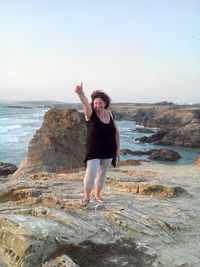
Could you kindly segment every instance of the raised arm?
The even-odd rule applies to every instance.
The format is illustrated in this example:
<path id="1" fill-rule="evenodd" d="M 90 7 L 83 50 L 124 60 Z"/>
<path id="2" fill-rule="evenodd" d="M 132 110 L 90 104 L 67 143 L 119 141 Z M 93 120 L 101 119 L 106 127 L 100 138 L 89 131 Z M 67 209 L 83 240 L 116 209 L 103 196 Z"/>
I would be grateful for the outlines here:
<path id="1" fill-rule="evenodd" d="M 90 103 L 89 104 L 88 100 L 83 91 L 83 84 L 81 81 L 81 84 L 76 86 L 74 90 L 78 95 L 82 104 L 83 104 L 85 118 L 86 120 L 90 120 L 90 118 L 92 114 L 92 109 Z"/>

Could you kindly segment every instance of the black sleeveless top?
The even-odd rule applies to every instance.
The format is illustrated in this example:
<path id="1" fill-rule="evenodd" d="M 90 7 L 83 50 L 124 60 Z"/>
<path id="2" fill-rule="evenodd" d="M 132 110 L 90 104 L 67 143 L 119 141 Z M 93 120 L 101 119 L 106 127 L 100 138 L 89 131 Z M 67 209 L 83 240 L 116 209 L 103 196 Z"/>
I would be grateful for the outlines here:
<path id="1" fill-rule="evenodd" d="M 94 158 L 101 159 L 114 158 L 116 155 L 116 138 L 115 140 L 116 129 L 114 124 L 113 119 L 110 114 L 110 122 L 107 124 L 102 122 L 95 112 L 94 109 L 91 116 L 91 117 L 89 121 L 87 121 L 87 130 L 86 151 L 86 156 L 84 162 L 86 163 L 87 160 L 94 159 Z"/>

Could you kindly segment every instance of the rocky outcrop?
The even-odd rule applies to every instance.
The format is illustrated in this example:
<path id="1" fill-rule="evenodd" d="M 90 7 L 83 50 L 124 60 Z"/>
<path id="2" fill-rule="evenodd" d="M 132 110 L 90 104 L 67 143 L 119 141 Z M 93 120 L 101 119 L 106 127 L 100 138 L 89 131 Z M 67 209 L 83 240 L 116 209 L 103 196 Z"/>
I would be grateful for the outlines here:
<path id="1" fill-rule="evenodd" d="M 191 147 L 200 147 L 200 123 L 192 123 L 179 128 L 178 126 L 173 129 L 170 129 L 167 134 L 163 137 L 163 139 L 156 142 L 155 143 L 155 144 L 160 145 L 166 145 L 170 146 L 170 145 L 174 146 Z"/>
<path id="2" fill-rule="evenodd" d="M 193 265 L 198 259 L 198 248 L 194 239 L 199 236 L 199 228 L 197 223 L 199 214 L 199 193 L 196 184 L 199 180 L 199 166 L 186 167 L 178 166 L 173 167 L 163 164 L 148 163 L 132 161 L 133 167 L 124 165 L 120 161 L 121 166 L 108 170 L 106 185 L 102 196 L 107 200 L 104 205 L 97 203 L 92 198 L 87 208 L 80 208 L 77 201 L 82 198 L 84 170 L 80 170 L 75 173 L 50 173 L 44 172 L 28 175 L 24 178 L 20 177 L 17 179 L 9 177 L 1 181 L 0 192 L 0 258 L 3 266 L 41 266 L 45 267 L 74 266 L 145 266 L 178 266 L 180 259 L 185 266 Z M 171 249 L 169 243 L 173 245 L 174 253 L 170 253 Z M 182 178 L 183 174 L 188 178 L 184 180 L 184 187 Z M 191 256 L 184 257 L 186 251 L 189 255 L 192 250 Z"/>
<path id="3" fill-rule="evenodd" d="M 180 154 L 175 151 L 174 151 L 170 149 L 156 149 L 152 151 L 149 156 L 149 159 L 154 160 L 175 161 L 179 160 L 181 158 Z"/>
<path id="4" fill-rule="evenodd" d="M 13 165 L 14 164 L 0 162 L 0 176 L 8 176 L 6 175 L 12 174 L 17 170 L 17 166 Z"/>
<path id="5" fill-rule="evenodd" d="M 135 141 L 143 142 L 145 143 L 149 143 L 158 141 L 162 140 L 164 136 L 165 136 L 167 132 L 165 130 L 161 130 L 149 136 L 145 136 L 138 138 L 135 139 Z"/>
<path id="6" fill-rule="evenodd" d="M 200 105 L 177 105 L 167 102 L 161 103 L 154 104 L 129 104 L 131 103 L 124 104 L 112 105 L 112 109 L 115 114 L 117 119 L 131 120 L 135 121 L 138 125 L 142 125 L 146 127 L 150 127 L 157 128 L 161 130 L 166 130 L 167 134 L 162 139 L 157 142 L 158 145 L 170 145 L 174 146 L 195 147 L 200 147 Z"/>
<path id="7" fill-rule="evenodd" d="M 14 175 L 15 177 L 28 174 L 26 173 L 35 173 L 43 171 L 54 172 L 65 169 L 76 168 L 83 166 L 83 161 L 85 153 L 86 124 L 82 114 L 77 111 L 73 109 L 51 109 L 45 114 L 44 121 L 41 127 L 35 134 L 29 143 L 28 154 L 27 158 L 20 164 L 19 168 Z"/>
<path id="8" fill-rule="evenodd" d="M 124 149 L 119 152 L 123 155 L 129 154 L 132 155 L 149 155 L 149 159 L 154 160 L 172 161 L 176 161 L 181 158 L 180 154 L 173 150 L 169 149 L 155 149 L 144 151 L 133 151 L 128 149 Z"/>
<path id="9" fill-rule="evenodd" d="M 126 154 L 135 155 L 149 155 L 151 152 L 151 150 L 143 151 L 137 150 L 133 150 L 135 151 L 128 149 L 122 149 L 121 151 L 120 149 L 120 154 L 123 155 L 128 155 Z"/>
<path id="10" fill-rule="evenodd" d="M 160 107 L 155 107 L 153 108 L 148 108 L 138 109 L 138 110 L 134 117 L 135 121 L 139 124 L 149 127 L 156 127 L 167 131 L 165 136 L 155 144 L 162 145 L 182 146 L 189 147 L 200 147 L 200 108 L 177 109 Z"/>
<path id="11" fill-rule="evenodd" d="M 144 128 L 136 128 L 134 131 L 142 133 L 155 133 L 152 129 Z"/>

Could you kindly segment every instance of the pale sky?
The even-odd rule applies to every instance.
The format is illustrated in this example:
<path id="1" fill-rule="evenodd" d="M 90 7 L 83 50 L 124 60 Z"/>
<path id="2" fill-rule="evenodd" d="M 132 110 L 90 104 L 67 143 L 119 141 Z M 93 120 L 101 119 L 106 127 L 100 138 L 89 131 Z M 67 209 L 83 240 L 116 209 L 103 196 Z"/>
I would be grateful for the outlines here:
<path id="1" fill-rule="evenodd" d="M 83 82 L 85 92 L 88 97 L 94 89 L 101 89 L 108 93 L 114 102 L 147 102 L 170 101 L 177 103 L 200 103 L 200 0 L 50 0 L 0 0 L 0 100 L 50 100 L 70 102 L 79 102 L 78 98 L 73 91 L 76 84 Z"/>

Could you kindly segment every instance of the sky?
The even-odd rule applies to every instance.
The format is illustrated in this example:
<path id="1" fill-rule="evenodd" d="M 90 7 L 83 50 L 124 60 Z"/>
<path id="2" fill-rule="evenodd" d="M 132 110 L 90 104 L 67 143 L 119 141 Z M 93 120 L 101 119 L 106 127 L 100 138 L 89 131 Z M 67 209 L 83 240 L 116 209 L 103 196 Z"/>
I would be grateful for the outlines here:
<path id="1" fill-rule="evenodd" d="M 89 99 L 93 90 L 100 89 L 105 91 L 111 98 L 113 102 L 152 103 L 162 101 L 168 101 L 176 103 L 200 103 L 200 0 L 51 0 L 0 0 L 0 100 L 28 101 L 33 100 L 48 100 L 70 102 L 79 102 L 78 98 L 74 91 L 74 87 L 82 82 L 85 94 Z"/>

